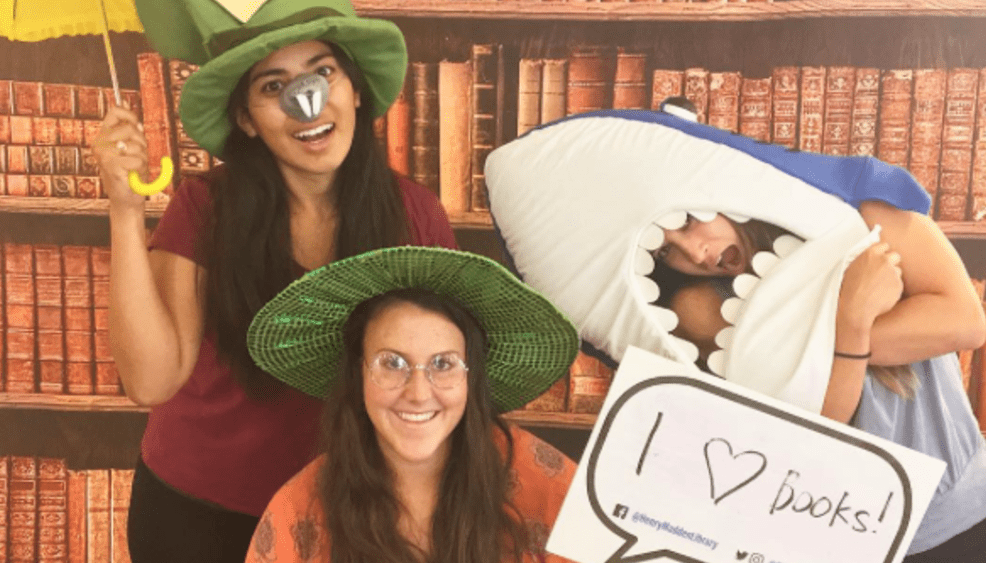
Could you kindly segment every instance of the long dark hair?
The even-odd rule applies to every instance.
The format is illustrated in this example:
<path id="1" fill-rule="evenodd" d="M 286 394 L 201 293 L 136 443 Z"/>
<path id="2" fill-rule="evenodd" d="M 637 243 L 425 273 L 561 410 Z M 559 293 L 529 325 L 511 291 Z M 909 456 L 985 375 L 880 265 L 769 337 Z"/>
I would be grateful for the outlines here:
<path id="1" fill-rule="evenodd" d="M 205 293 L 207 330 L 214 334 L 219 355 L 231 364 L 234 377 L 252 398 L 270 398 L 283 385 L 255 366 L 247 351 L 245 334 L 255 313 L 294 279 L 301 268 L 293 261 L 287 188 L 273 154 L 259 137 L 251 138 L 237 126 L 236 116 L 246 109 L 249 72 L 246 72 L 231 95 L 227 114 L 232 127 L 221 157 L 225 164 L 208 177 L 213 211 L 200 239 L 207 276 Z M 334 189 L 330 191 L 339 221 L 334 247 L 336 260 L 369 250 L 410 243 L 408 221 L 399 189 L 373 134 L 373 102 L 360 70 L 341 48 L 327 44 L 360 97 L 351 149 L 337 171 Z"/>
<path id="2" fill-rule="evenodd" d="M 344 344 L 339 377 L 329 395 L 323 417 L 323 446 L 328 455 L 318 479 L 318 493 L 324 509 L 333 563 L 379 562 L 384 563 L 454 562 L 497 563 L 512 558 L 519 562 L 528 539 L 520 517 L 510 500 L 513 443 L 510 434 L 495 405 L 485 367 L 487 349 L 485 333 L 473 316 L 454 299 L 421 289 L 401 289 L 364 301 L 350 316 L 344 328 Z M 394 479 L 377 442 L 374 427 L 366 411 L 363 395 L 363 341 L 366 325 L 384 309 L 398 302 L 407 302 L 446 317 L 460 329 L 465 337 L 468 393 L 464 415 L 451 434 L 451 447 L 439 486 L 439 494 L 430 529 L 432 552 L 426 554 L 402 537 L 397 528 L 402 508 L 393 486 Z M 503 454 L 497 443 L 506 444 Z"/>

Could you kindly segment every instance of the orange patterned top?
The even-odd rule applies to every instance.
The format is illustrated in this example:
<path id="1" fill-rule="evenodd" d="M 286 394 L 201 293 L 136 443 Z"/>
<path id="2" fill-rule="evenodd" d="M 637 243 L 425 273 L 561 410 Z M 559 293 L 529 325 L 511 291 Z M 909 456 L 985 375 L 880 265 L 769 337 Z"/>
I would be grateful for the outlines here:
<path id="1" fill-rule="evenodd" d="M 287 482 L 274 496 L 261 518 L 250 545 L 246 563 L 282 563 L 318 561 L 329 561 L 329 548 L 322 507 L 316 496 L 316 479 L 326 455 L 322 455 Z M 533 544 L 525 556 L 525 563 L 563 563 L 569 560 L 545 552 L 544 547 L 575 472 L 576 465 L 558 450 L 523 429 L 511 427 L 515 450 L 513 467 L 516 483 L 512 500 L 518 511 L 524 517 Z"/>

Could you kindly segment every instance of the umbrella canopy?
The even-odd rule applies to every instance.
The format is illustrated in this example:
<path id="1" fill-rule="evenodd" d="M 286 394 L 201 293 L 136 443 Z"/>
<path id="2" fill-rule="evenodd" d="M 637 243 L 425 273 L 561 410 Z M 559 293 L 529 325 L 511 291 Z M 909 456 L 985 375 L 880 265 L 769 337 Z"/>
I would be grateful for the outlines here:
<path id="1" fill-rule="evenodd" d="M 34 42 L 63 36 L 86 35 L 98 35 L 103 33 L 103 13 L 100 0 L 0 0 L 0 36 L 16 41 Z M 109 30 L 119 32 L 144 32 L 137 14 L 132 0 L 102 0 Z"/>
<path id="2" fill-rule="evenodd" d="M 121 101 L 119 85 L 108 31 L 121 31 L 144 32 L 132 0 L 0 0 L 0 36 L 14 41 L 33 42 L 65 36 L 84 35 L 102 35 L 107 55 L 116 103 L 120 105 Z M 130 171 L 128 182 L 132 190 L 141 195 L 152 195 L 162 190 L 170 184 L 173 173 L 173 163 L 168 156 L 161 160 L 162 172 L 158 178 L 149 184 L 142 182 L 136 171 Z"/>

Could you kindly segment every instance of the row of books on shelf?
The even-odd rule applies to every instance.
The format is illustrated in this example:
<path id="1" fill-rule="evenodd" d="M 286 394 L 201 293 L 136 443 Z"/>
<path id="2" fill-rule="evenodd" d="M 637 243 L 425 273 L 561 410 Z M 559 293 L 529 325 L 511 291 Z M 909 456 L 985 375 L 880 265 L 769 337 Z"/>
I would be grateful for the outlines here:
<path id="1" fill-rule="evenodd" d="M 110 349 L 108 326 L 110 256 L 108 247 L 5 243 L 0 254 L 2 262 L 0 281 L 0 324 L 2 359 L 0 373 L 0 391 L 11 393 L 37 393 L 83 395 L 121 395 L 122 389 Z"/>
<path id="2" fill-rule="evenodd" d="M 95 198 L 106 196 L 101 184 L 92 145 L 108 108 L 115 104 L 113 90 L 93 86 L 10 80 L 0 80 L 0 195 L 39 197 Z M 166 70 L 163 58 L 155 52 L 137 54 L 139 90 L 121 90 L 122 102 L 137 114 L 145 125 L 151 176 L 159 174 L 161 157 L 168 156 L 174 160 L 179 179 L 186 175 L 203 173 L 219 163 L 185 134 L 177 115 L 181 86 L 196 66 L 175 60 L 169 61 Z M 151 199 L 165 202 L 173 192 L 173 185 Z"/>
<path id="3" fill-rule="evenodd" d="M 100 184 L 96 160 L 91 148 L 107 109 L 113 102 L 113 90 L 93 86 L 0 80 L 0 194 L 19 196 L 94 198 L 105 197 Z M 137 112 L 141 111 L 139 92 L 132 90 L 121 90 L 121 98 Z"/>
<path id="4" fill-rule="evenodd" d="M 562 58 L 521 58 L 507 63 L 502 44 L 472 44 L 468 61 L 412 61 L 403 92 L 376 127 L 392 168 L 437 192 L 451 217 L 488 210 L 483 165 L 492 149 L 535 127 L 566 116 L 601 109 L 656 109 L 670 96 L 686 96 L 696 107 L 699 121 L 757 139 L 801 150 L 834 155 L 870 155 L 909 169 L 933 197 L 933 218 L 949 221 L 978 221 L 986 217 L 986 68 L 886 69 L 846 66 L 776 67 L 768 77 L 744 77 L 740 72 L 661 68 L 652 52 L 608 45 L 575 46 Z M 98 197 L 102 194 L 91 146 L 110 97 L 105 89 L 85 86 L 4 80 L 0 82 L 0 194 L 21 196 Z M 187 136 L 177 115 L 183 83 L 198 67 L 179 60 L 164 60 L 154 52 L 137 55 L 140 91 L 124 91 L 129 104 L 140 112 L 145 125 L 152 175 L 162 155 L 173 157 L 179 177 L 206 172 L 219 163 Z"/>
<path id="5" fill-rule="evenodd" d="M 580 352 L 570 369 L 568 377 L 560 380 L 539 397 L 527 405 L 522 410 L 543 412 L 562 413 L 598 414 L 609 387 L 613 371 L 594 358 Z M 986 343 L 979 350 L 961 350 L 958 355 L 964 385 L 979 419 L 981 428 L 986 434 Z M 973 284 L 981 299 L 983 299 L 986 280 L 973 280 Z M 982 302 L 986 309 L 986 299 Z"/>
<path id="6" fill-rule="evenodd" d="M 407 90 L 387 114 L 382 128 L 391 167 L 436 190 L 452 217 L 462 212 L 486 210 L 483 165 L 491 149 L 508 140 L 506 119 L 515 114 L 517 135 L 565 116 L 602 109 L 656 109 L 670 96 L 685 96 L 697 107 L 698 121 L 760 140 L 802 150 L 833 155 L 869 155 L 910 170 L 932 196 L 932 217 L 950 221 L 982 220 L 986 214 L 986 69 L 882 69 L 846 66 L 818 67 L 776 67 L 768 78 L 745 77 L 739 72 L 712 72 L 702 68 L 674 69 L 654 68 L 648 52 L 604 46 L 577 47 L 565 58 L 523 58 L 515 63 L 517 91 L 505 92 L 502 49 L 497 45 L 473 45 L 470 61 L 411 62 Z"/>
<path id="7" fill-rule="evenodd" d="M 126 528 L 133 469 L 68 469 L 65 460 L 22 456 L 2 456 L 0 460 L 0 562 L 72 563 L 101 562 L 130 563 Z"/>

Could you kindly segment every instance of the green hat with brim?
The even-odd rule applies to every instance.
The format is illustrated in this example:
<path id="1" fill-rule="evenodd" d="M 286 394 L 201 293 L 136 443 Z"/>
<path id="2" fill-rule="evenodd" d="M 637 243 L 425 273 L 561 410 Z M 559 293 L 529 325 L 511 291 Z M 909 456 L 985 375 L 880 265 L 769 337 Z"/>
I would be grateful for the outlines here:
<path id="1" fill-rule="evenodd" d="M 343 347 L 343 325 L 357 305 L 370 298 L 399 288 L 421 288 L 456 298 L 474 315 L 486 332 L 489 344 L 486 368 L 495 402 L 502 411 L 514 410 L 533 400 L 566 374 L 578 351 L 579 341 L 575 327 L 554 305 L 493 260 L 466 252 L 437 248 L 407 246 L 376 250 L 329 264 L 296 280 L 262 308 L 253 320 L 247 334 L 248 350 L 257 364 L 276 378 L 312 396 L 325 398 L 339 373 L 339 362 Z"/>
<path id="2" fill-rule="evenodd" d="M 383 115 L 397 97 L 402 87 L 408 60 L 403 34 L 394 23 L 384 20 L 358 17 L 348 0 L 272 0 L 248 2 L 240 0 L 135 0 L 136 7 L 150 45 L 164 56 L 183 60 L 200 66 L 199 70 L 190 76 L 182 88 L 179 114 L 186 133 L 202 147 L 214 155 L 219 155 L 231 130 L 227 115 L 230 94 L 242 76 L 255 64 L 283 46 L 308 40 L 326 40 L 338 45 L 352 59 L 363 75 L 372 100 L 375 117 Z"/>

